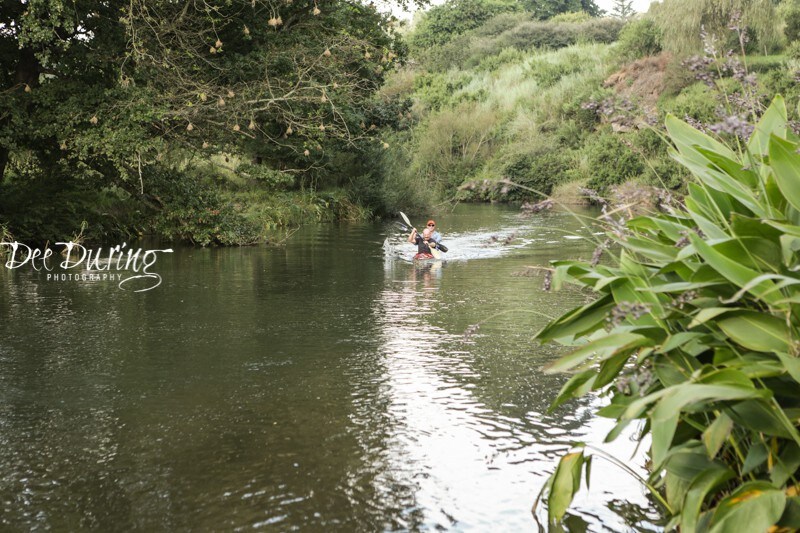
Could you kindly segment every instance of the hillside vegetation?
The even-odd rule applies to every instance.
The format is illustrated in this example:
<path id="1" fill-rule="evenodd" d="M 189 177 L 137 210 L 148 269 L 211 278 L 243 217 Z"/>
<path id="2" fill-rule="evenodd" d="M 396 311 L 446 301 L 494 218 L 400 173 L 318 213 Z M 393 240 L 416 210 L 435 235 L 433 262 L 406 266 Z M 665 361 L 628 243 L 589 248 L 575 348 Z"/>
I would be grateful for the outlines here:
<path id="1" fill-rule="evenodd" d="M 388 100 L 408 98 L 413 105 L 405 117 L 407 129 L 393 133 L 384 157 L 386 202 L 390 209 L 429 203 L 432 190 L 438 200 L 509 201 L 531 199 L 554 193 L 572 201 L 581 187 L 603 196 L 651 187 L 681 192 L 689 175 L 669 157 L 663 124 L 670 113 L 712 132 L 736 136 L 735 123 L 758 115 L 776 93 L 784 94 L 792 122 L 797 120 L 798 91 L 795 80 L 799 66 L 798 45 L 790 40 L 790 25 L 784 24 L 798 8 L 792 4 L 778 6 L 777 13 L 770 2 L 736 2 L 721 10 L 715 1 L 687 2 L 667 0 L 647 14 L 626 22 L 610 18 L 593 18 L 584 13 L 563 14 L 546 21 L 536 20 L 527 12 L 504 12 L 487 19 L 483 24 L 435 40 L 425 35 L 431 27 L 424 17 L 408 37 L 412 62 L 389 77 L 380 94 Z M 697 25 L 676 28 L 673 19 L 681 11 Z M 700 31 L 701 24 L 718 32 Z M 460 2 L 447 2 L 452 11 Z"/>

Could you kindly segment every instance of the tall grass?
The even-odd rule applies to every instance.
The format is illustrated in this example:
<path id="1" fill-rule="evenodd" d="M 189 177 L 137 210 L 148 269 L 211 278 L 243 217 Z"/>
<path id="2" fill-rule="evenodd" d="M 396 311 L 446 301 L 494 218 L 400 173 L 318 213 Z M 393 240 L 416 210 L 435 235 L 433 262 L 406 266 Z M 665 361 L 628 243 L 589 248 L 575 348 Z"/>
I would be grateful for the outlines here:
<path id="1" fill-rule="evenodd" d="M 591 43 L 575 45 L 552 51 L 534 51 L 523 54 L 503 54 L 509 61 L 499 61 L 490 68 L 472 69 L 451 69 L 445 72 L 425 74 L 427 82 L 416 85 L 417 90 L 411 95 L 420 102 L 415 108 L 419 122 L 413 133 L 394 147 L 386 157 L 387 163 L 393 165 L 386 192 L 396 201 L 404 195 L 391 191 L 396 185 L 423 187 L 446 197 L 452 195 L 464 183 L 473 180 L 497 181 L 507 176 L 505 169 L 508 163 L 528 154 L 542 154 L 559 149 L 558 128 L 574 127 L 567 115 L 589 97 L 587 87 L 597 88 L 610 71 L 612 54 L 608 45 Z M 388 91 L 394 94 L 409 86 L 408 73 L 395 77 Z M 579 160 L 577 154 L 564 160 Z"/>

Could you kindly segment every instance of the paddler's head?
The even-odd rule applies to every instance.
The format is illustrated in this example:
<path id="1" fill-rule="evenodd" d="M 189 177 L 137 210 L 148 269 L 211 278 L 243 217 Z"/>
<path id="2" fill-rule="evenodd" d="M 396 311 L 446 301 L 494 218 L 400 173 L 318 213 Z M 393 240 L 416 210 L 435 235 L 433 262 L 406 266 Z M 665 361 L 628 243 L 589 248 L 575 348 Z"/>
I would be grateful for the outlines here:
<path id="1" fill-rule="evenodd" d="M 433 232 L 434 231 L 430 228 L 425 228 L 422 233 L 423 240 L 428 240 L 430 239 Z"/>

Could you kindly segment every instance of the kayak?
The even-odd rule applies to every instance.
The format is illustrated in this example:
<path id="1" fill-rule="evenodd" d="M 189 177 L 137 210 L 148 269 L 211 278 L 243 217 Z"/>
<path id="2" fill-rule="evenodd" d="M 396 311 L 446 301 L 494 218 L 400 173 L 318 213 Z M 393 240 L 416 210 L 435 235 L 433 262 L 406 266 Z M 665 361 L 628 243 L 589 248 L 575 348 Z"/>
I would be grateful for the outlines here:
<path id="1" fill-rule="evenodd" d="M 413 258 L 414 261 L 420 261 L 437 259 L 434 255 L 427 253 L 417 253 Z"/>

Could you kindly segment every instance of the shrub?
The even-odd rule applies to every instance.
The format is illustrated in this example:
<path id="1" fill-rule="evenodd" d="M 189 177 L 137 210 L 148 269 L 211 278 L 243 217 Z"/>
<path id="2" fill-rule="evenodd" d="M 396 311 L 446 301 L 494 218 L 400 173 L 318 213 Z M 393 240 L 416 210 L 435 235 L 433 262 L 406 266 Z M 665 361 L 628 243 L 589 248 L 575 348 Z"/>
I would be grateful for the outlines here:
<path id="1" fill-rule="evenodd" d="M 162 168 L 151 174 L 153 194 L 163 202 L 163 208 L 155 216 L 152 224 L 156 232 L 161 236 L 168 239 L 179 239 L 203 246 L 216 244 L 227 245 L 252 244 L 260 239 L 258 228 L 238 212 L 231 203 L 225 202 L 219 191 L 204 179 L 202 173 L 193 168 L 179 172 L 173 169 Z"/>
<path id="2" fill-rule="evenodd" d="M 506 48 L 499 53 L 499 54 L 486 57 L 480 61 L 476 68 L 477 71 L 495 71 L 505 65 L 512 63 L 519 63 L 527 56 L 522 52 L 513 48 Z"/>
<path id="3" fill-rule="evenodd" d="M 574 165 L 574 157 L 568 152 L 562 150 L 533 154 L 521 154 L 511 158 L 503 170 L 503 176 L 508 180 L 523 187 L 513 187 L 509 188 L 503 199 L 513 201 L 540 198 L 550 195 L 554 187 L 559 184 L 568 181 L 569 172 Z"/>
<path id="4" fill-rule="evenodd" d="M 794 41 L 787 47 L 786 54 L 789 58 L 796 61 L 800 59 L 800 40 L 796 40 L 798 41 Z"/>
<path id="5" fill-rule="evenodd" d="M 591 171 L 591 177 L 586 186 L 598 192 L 601 196 L 607 194 L 609 187 L 622 183 L 627 180 L 641 175 L 645 169 L 641 156 L 633 152 L 630 147 L 622 143 L 618 135 L 607 133 L 600 133 L 591 145 L 587 147 L 588 164 Z"/>
<path id="6" fill-rule="evenodd" d="M 590 21 L 594 18 L 591 15 L 584 11 L 572 11 L 570 12 L 560 13 L 556 15 L 548 20 L 555 23 L 582 23 Z"/>
<path id="7" fill-rule="evenodd" d="M 666 112 L 671 113 L 683 119 L 687 117 L 695 121 L 703 123 L 712 123 L 716 121 L 718 117 L 717 108 L 719 106 L 716 94 L 710 87 L 698 82 L 683 90 L 677 97 L 663 102 L 662 109 Z"/>
<path id="8" fill-rule="evenodd" d="M 630 21 L 624 26 L 620 32 L 616 51 L 619 57 L 625 61 L 633 61 L 640 58 L 657 54 L 662 51 L 661 40 L 661 32 L 658 28 L 653 20 L 649 18 L 639 18 Z"/>
<path id="9" fill-rule="evenodd" d="M 650 185 L 671 190 L 683 190 L 690 179 L 691 175 L 686 169 L 666 154 L 666 152 L 662 152 L 662 156 L 650 161 L 650 166 L 647 167 L 644 176 L 644 183 Z"/>
<path id="10" fill-rule="evenodd" d="M 454 102 L 454 94 L 464 86 L 469 79 L 464 75 L 454 79 L 448 74 L 436 73 L 419 75 L 414 81 L 416 98 L 425 103 L 430 110 L 437 110 L 446 107 Z"/>
<path id="11" fill-rule="evenodd" d="M 432 7 L 426 12 L 409 38 L 409 45 L 418 50 L 423 50 L 432 46 L 441 45 L 469 30 L 476 28 L 500 13 L 513 12 L 519 9 L 515 3 L 498 0 L 449 0 L 443 4 Z"/>
<path id="12" fill-rule="evenodd" d="M 669 116 L 666 122 L 679 162 L 694 174 L 683 209 L 675 205 L 671 213 L 639 217 L 609 228 L 608 239 L 616 244 L 608 265 L 570 261 L 554 262 L 553 286 L 570 281 L 593 291 L 597 299 L 554 320 L 536 335 L 541 341 L 557 340 L 575 350 L 548 366 L 547 372 L 575 371 L 555 400 L 553 406 L 595 390 L 611 399 L 601 413 L 617 421 L 606 440 L 614 440 L 630 422 L 640 422 L 638 439 L 647 442 L 651 474 L 641 481 L 660 504 L 668 521 L 665 529 L 700 532 L 794 530 L 800 526 L 797 516 L 800 451 L 797 410 L 800 405 L 800 369 L 797 352 L 800 328 L 796 307 L 800 291 L 800 228 L 797 224 L 800 201 L 796 181 L 800 161 L 797 138 L 788 134 L 785 104 L 779 96 L 760 121 L 743 155 Z M 546 487 L 550 521 L 560 522 L 591 463 L 582 445 L 563 457 Z"/>
<path id="13" fill-rule="evenodd" d="M 548 88 L 556 84 L 565 76 L 570 75 L 583 70 L 584 66 L 581 60 L 583 58 L 576 57 L 574 61 L 566 61 L 552 62 L 545 60 L 535 60 L 528 63 L 526 70 L 526 76 L 535 80 L 543 88 Z"/>

